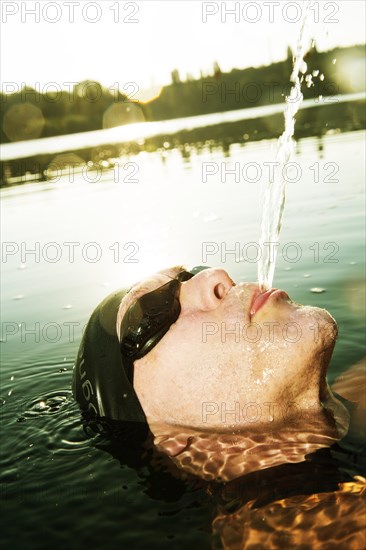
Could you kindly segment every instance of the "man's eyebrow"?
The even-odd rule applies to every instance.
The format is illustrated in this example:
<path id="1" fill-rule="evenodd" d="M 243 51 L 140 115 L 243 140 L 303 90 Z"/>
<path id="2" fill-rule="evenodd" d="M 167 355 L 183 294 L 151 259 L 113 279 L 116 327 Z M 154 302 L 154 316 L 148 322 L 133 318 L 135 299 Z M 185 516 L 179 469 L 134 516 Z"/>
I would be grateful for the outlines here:
<path id="1" fill-rule="evenodd" d="M 151 277 L 153 278 L 143 280 L 131 286 L 127 292 L 123 300 L 125 302 L 127 302 L 127 309 L 135 299 L 139 296 L 151 291 L 155 290 L 164 284 L 164 282 L 158 282 L 155 278 Z M 167 275 L 164 276 L 173 279 Z"/>
<path id="2" fill-rule="evenodd" d="M 124 300 L 129 301 L 134 298 L 135 294 L 149 292 L 156 289 L 165 284 L 164 282 L 157 282 L 156 277 L 166 277 L 171 280 L 175 279 L 179 273 L 186 270 L 185 266 L 178 265 L 171 268 L 166 269 L 156 273 L 150 277 L 143 279 L 136 283 L 131 286 L 127 291 Z"/>
<path id="3" fill-rule="evenodd" d="M 127 291 L 125 297 L 129 297 L 127 296 L 132 295 L 137 292 L 138 292 L 144 288 L 145 286 L 148 287 L 150 286 L 149 283 L 154 281 L 154 280 L 151 276 L 151 278 L 144 279 L 132 285 Z M 141 288 L 137 290 L 138 286 L 139 288 L 141 285 Z"/>

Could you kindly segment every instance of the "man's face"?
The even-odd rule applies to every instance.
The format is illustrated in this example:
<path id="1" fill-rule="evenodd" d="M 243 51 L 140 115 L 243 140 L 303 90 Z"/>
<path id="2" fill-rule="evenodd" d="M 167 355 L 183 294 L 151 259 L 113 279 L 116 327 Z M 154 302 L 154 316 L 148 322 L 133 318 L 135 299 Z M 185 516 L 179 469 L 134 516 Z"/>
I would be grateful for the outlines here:
<path id="1" fill-rule="evenodd" d="M 325 310 L 301 305 L 291 301 L 284 291 L 262 293 L 256 283 L 235 284 L 223 269 L 206 269 L 182 284 L 180 294 L 181 312 L 178 319 L 154 348 L 145 356 L 134 363 L 134 386 L 149 423 L 161 423 L 212 429 L 229 429 L 280 420 L 295 410 L 310 409 L 318 406 L 326 391 L 325 376 L 337 333 L 335 321 Z M 117 322 L 117 328 L 126 309 L 137 297 L 162 285 L 173 279 L 182 268 L 174 268 L 159 273 L 134 288 L 122 303 Z"/>

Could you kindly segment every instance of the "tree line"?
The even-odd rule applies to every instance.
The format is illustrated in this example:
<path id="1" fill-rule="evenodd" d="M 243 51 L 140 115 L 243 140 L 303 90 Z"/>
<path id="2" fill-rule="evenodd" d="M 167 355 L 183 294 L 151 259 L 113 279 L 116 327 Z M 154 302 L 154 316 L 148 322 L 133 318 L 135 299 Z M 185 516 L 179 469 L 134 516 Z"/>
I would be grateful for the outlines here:
<path id="1" fill-rule="evenodd" d="M 280 62 L 258 68 L 236 69 L 224 74 L 216 61 L 211 75 L 202 75 L 196 80 L 188 75 L 184 81 L 176 68 L 172 73 L 172 83 L 162 88 L 160 95 L 145 103 L 136 101 L 117 90 L 106 89 L 99 82 L 88 80 L 76 84 L 72 90 L 48 90 L 44 93 L 27 86 L 11 94 L 0 93 L 1 108 L 1 142 L 8 142 L 96 130 L 144 120 L 155 121 L 259 106 L 283 102 L 291 87 L 290 76 L 292 71 L 293 55 L 289 48 L 287 58 Z M 314 45 L 306 58 L 307 70 L 303 77 L 302 91 L 305 99 L 362 91 L 365 89 L 365 53 L 364 46 L 355 46 L 347 48 L 338 48 L 325 52 L 319 52 Z"/>

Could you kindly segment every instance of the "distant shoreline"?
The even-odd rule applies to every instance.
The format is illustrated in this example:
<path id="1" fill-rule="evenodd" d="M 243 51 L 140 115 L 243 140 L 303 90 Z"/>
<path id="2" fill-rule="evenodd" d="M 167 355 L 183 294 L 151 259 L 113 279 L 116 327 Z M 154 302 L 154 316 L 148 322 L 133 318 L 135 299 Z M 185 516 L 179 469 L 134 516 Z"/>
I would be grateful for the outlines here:
<path id="1" fill-rule="evenodd" d="M 173 149 L 178 149 L 183 158 L 188 158 L 190 149 L 201 149 L 208 146 L 220 147 L 226 152 L 234 142 L 243 144 L 264 139 L 276 139 L 282 134 L 284 103 L 263 107 L 154 123 L 141 123 L 105 130 L 21 142 L 3 145 L 1 149 L 1 185 L 5 187 L 35 181 L 52 181 L 55 173 L 60 173 L 69 166 L 79 172 L 85 165 L 90 170 L 108 171 L 113 168 L 121 157 L 127 157 L 143 152 L 162 152 Z M 296 118 L 295 135 L 296 140 L 312 136 L 322 137 L 330 133 L 337 133 L 364 129 L 366 125 L 364 101 L 366 94 L 361 93 L 332 98 L 326 98 L 327 102 L 304 101 Z M 19 157 L 11 158 L 12 150 Z"/>

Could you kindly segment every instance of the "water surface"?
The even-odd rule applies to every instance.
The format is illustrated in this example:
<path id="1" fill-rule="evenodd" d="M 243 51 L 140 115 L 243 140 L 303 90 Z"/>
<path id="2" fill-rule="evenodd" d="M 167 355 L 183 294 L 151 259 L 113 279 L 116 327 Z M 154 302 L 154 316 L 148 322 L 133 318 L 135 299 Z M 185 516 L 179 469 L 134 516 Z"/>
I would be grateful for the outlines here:
<path id="1" fill-rule="evenodd" d="M 128 171 L 106 173 L 95 183 L 84 181 L 80 174 L 54 182 L 29 184 L 2 190 L 3 225 L 2 238 L 12 253 L 2 257 L 2 366 L 1 379 L 2 443 L 3 539 L 8 545 L 17 542 L 28 548 L 65 544 L 70 548 L 131 545 L 135 548 L 210 547 L 213 504 L 204 488 L 194 483 L 175 480 L 165 468 L 152 468 L 148 457 L 133 457 L 123 450 L 113 454 L 101 438 L 88 438 L 81 427 L 79 411 L 70 394 L 73 362 L 84 326 L 92 309 L 105 295 L 158 269 L 178 263 L 223 266 L 236 281 L 256 280 L 255 249 L 249 243 L 258 243 L 260 218 L 260 188 L 269 175 L 264 163 L 272 160 L 276 142 L 264 141 L 244 146 L 233 145 L 225 155 L 217 148 L 189 151 L 184 160 L 176 150 L 160 154 L 143 153 L 127 160 L 135 164 L 135 182 L 128 181 Z M 329 372 L 330 381 L 364 355 L 364 175 L 364 132 L 355 132 L 300 140 L 295 160 L 301 173 L 299 181 L 287 182 L 287 199 L 274 282 L 274 286 L 286 289 L 295 301 L 327 308 L 338 321 L 340 334 Z M 224 171 L 236 168 L 239 162 L 240 177 Z M 326 291 L 318 294 L 310 291 L 315 287 Z M 255 181 L 258 165 L 262 175 Z M 69 250 L 74 245 L 74 259 Z"/>

